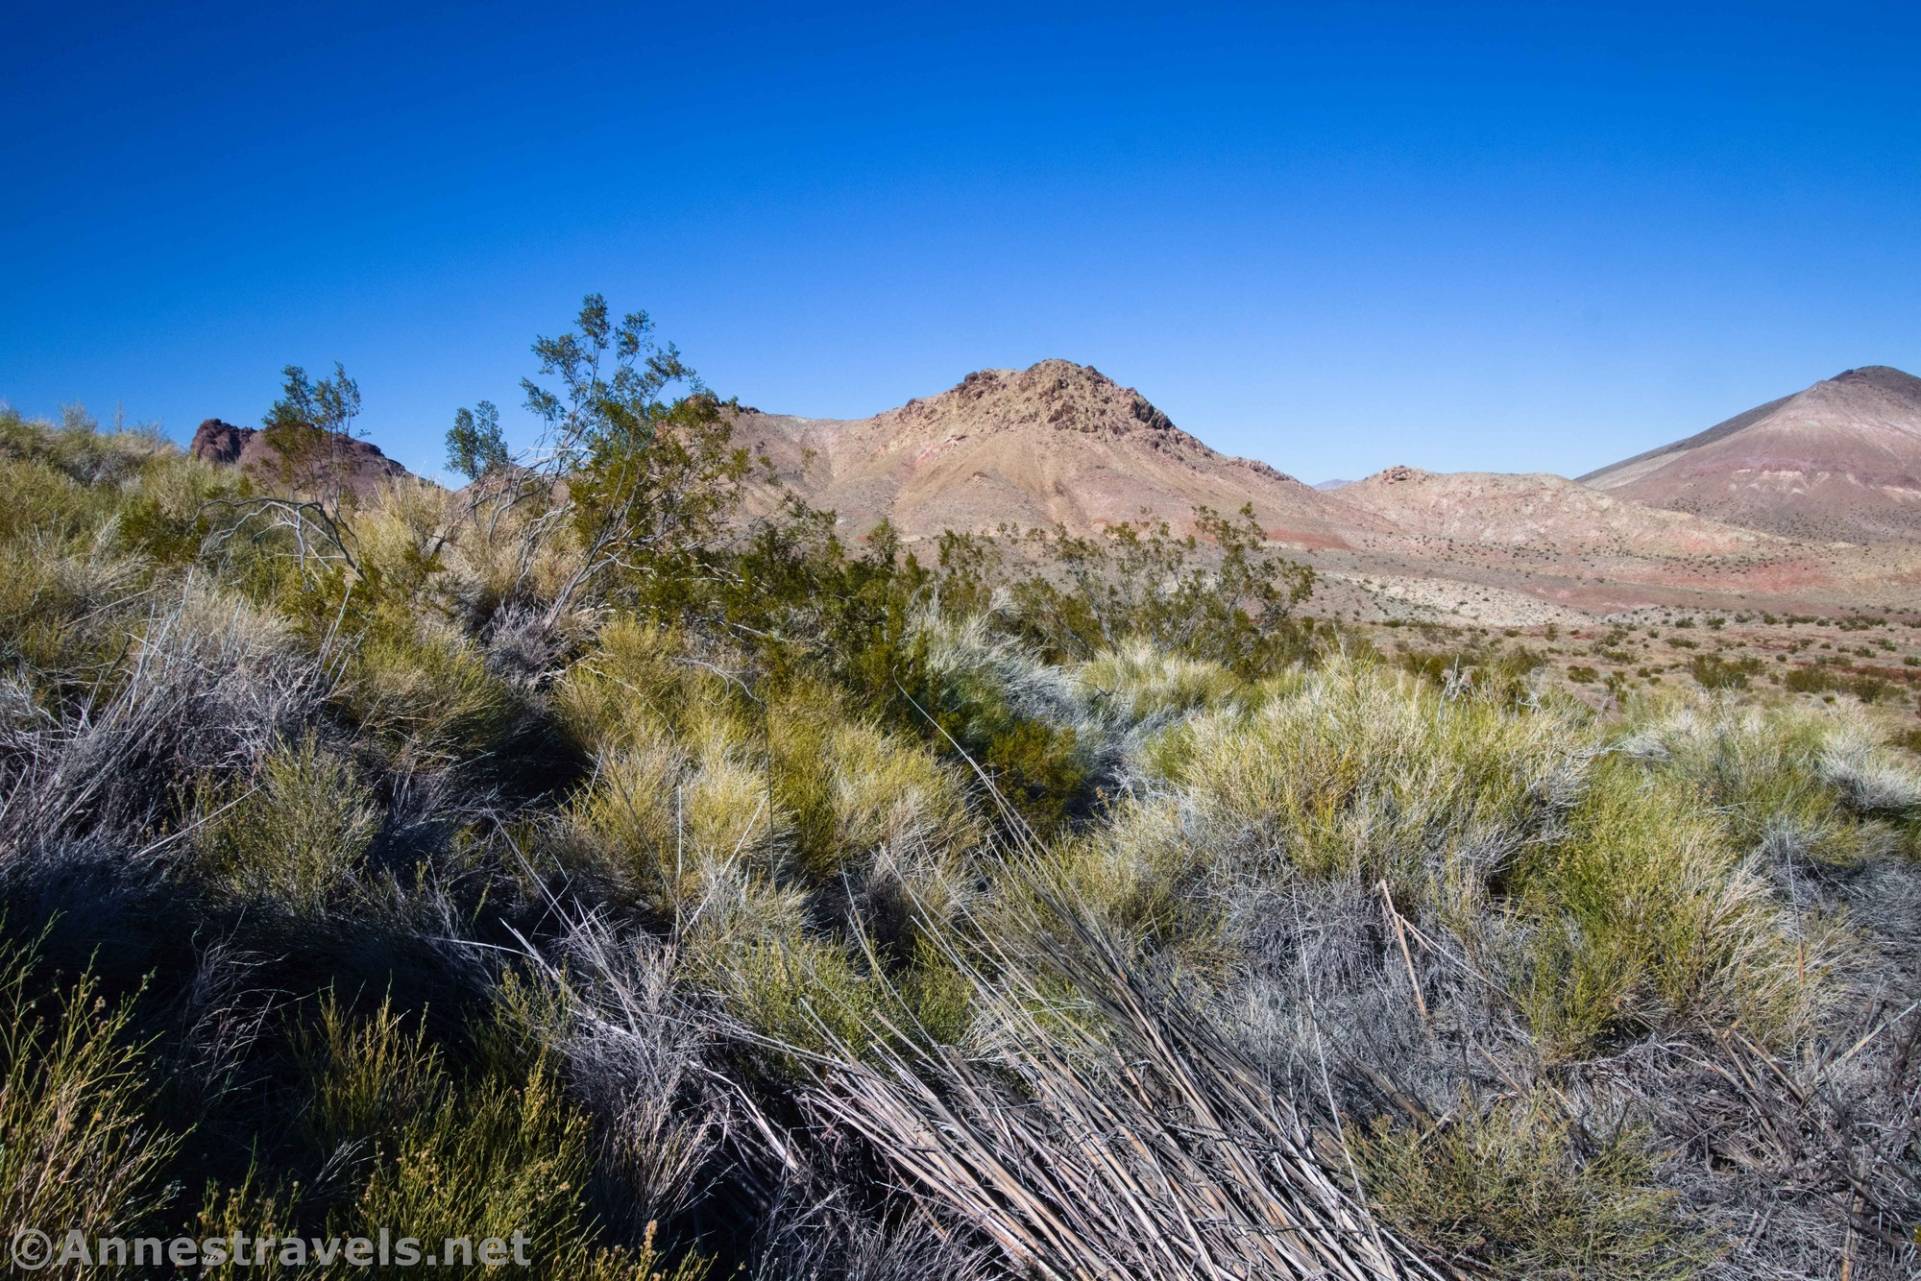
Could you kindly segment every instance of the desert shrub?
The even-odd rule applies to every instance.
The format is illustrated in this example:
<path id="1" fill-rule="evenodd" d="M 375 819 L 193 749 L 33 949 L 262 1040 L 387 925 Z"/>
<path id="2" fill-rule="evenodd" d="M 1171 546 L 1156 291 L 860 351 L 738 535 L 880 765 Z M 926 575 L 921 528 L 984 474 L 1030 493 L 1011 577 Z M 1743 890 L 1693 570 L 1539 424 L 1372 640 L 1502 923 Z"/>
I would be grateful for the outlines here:
<path id="1" fill-rule="evenodd" d="M 515 707 L 512 691 L 490 671 L 474 644 L 444 623 L 387 618 L 355 647 L 336 697 L 368 736 L 385 747 L 404 768 L 428 768 L 475 757 L 496 744 L 508 726 Z"/>
<path id="2" fill-rule="evenodd" d="M 308 1122 L 336 1168 L 344 1170 L 355 1189 L 330 1215 L 327 1226 L 335 1234 L 373 1236 L 383 1229 L 434 1244 L 451 1237 L 510 1237 L 521 1232 L 536 1275 L 547 1277 L 649 1275 L 668 1266 L 652 1252 L 650 1231 L 637 1252 L 606 1248 L 585 1203 L 591 1132 L 587 1115 L 564 1098 L 556 1076 L 538 1055 L 518 1073 L 502 1062 L 464 1076 L 449 1069 L 419 1023 L 412 1027 L 385 1002 L 360 1020 L 327 997 L 305 1055 L 313 1102 Z M 701 1273 L 697 1259 L 673 1265 L 689 1281 Z"/>
<path id="3" fill-rule="evenodd" d="M 916 685 L 907 690 L 937 743 L 963 755 L 992 779 L 999 795 L 1035 830 L 1052 834 L 1088 803 L 1090 783 L 1104 764 L 1101 743 L 1079 693 L 1060 671 L 1042 665 L 1020 645 L 992 636 L 983 620 L 972 619 L 958 625 L 930 620 L 923 630 L 924 657 Z"/>
<path id="4" fill-rule="evenodd" d="M 91 1236 L 129 1235 L 164 1205 L 167 1194 L 163 1175 L 179 1140 L 147 1115 L 155 1093 L 149 1056 L 132 1029 L 133 999 L 109 1000 L 91 972 L 63 986 L 50 981 L 33 946 L 0 942 L 0 1212 L 10 1224 L 50 1231 L 79 1230 Z"/>
<path id="5" fill-rule="evenodd" d="M 1075 676 L 1095 702 L 1105 705 L 1121 718 L 1134 722 L 1166 718 L 1222 703 L 1239 691 L 1242 683 L 1218 664 L 1184 657 L 1136 639 L 1116 649 L 1102 652 L 1075 669 Z"/>
<path id="6" fill-rule="evenodd" d="M 331 991 L 321 994 L 315 1025 L 303 1030 L 301 1053 L 312 1085 L 312 1103 L 303 1119 L 324 1152 L 365 1136 L 388 1133 L 405 1125 L 438 1099 L 449 1083 L 439 1047 L 429 1041 L 424 1021 L 414 1020 L 413 1029 L 387 998 L 366 1017 L 358 1017 Z"/>
<path id="7" fill-rule="evenodd" d="M 386 1143 L 348 1215 L 360 1232 L 382 1226 L 427 1240 L 466 1235 L 507 1237 L 518 1231 L 527 1233 L 530 1255 L 553 1267 L 589 1251 L 589 1236 L 580 1220 L 580 1194 L 586 1170 L 586 1117 L 562 1103 L 550 1075 L 536 1068 L 523 1083 L 485 1081 L 463 1089 L 445 1088 L 424 1108 L 405 1117 L 391 1131 L 362 1131 L 357 1137 Z"/>
<path id="8" fill-rule="evenodd" d="M 1314 570 L 1273 553 L 1249 506 L 1228 517 L 1203 507 L 1193 512 L 1191 533 L 1177 536 L 1166 522 L 1114 524 L 1092 539 L 1057 531 L 1031 531 L 1012 552 L 1041 566 L 1003 584 L 1021 635 L 1051 659 L 1087 659 L 1130 638 L 1221 666 L 1249 679 L 1269 674 L 1311 652 L 1316 632 L 1311 622 L 1295 618 L 1294 610 L 1313 593 Z M 960 557 L 952 543 L 943 547 L 944 594 L 961 599 L 981 599 L 984 586 L 1004 569 L 1000 556 Z"/>
<path id="9" fill-rule="evenodd" d="M 0 539 L 15 541 L 28 539 L 52 546 L 73 546 L 102 529 L 111 518 L 117 505 L 111 492 L 80 484 L 44 462 L 25 460 L 0 460 L 0 482 L 10 499 L 0 518 Z"/>
<path id="10" fill-rule="evenodd" d="M 1383 1121 L 1357 1143 L 1357 1158 L 1382 1215 L 1444 1256 L 1472 1261 L 1492 1275 L 1528 1281 L 1639 1281 L 1696 1276 L 1710 1259 L 1710 1251 L 1676 1221 L 1672 1194 L 1659 1188 L 1645 1134 L 1618 1130 L 1607 1138 L 1588 1139 L 1548 1093 L 1537 1092 L 1479 1109 L 1470 1104 L 1448 1120 L 1424 1126 L 1391 1126 Z"/>
<path id="11" fill-rule="evenodd" d="M 1849 725 L 1830 735 L 1823 745 L 1817 768 L 1821 779 L 1837 791 L 1845 806 L 1862 817 L 1883 817 L 1912 820 L 1921 818 L 1921 773 L 1894 757 L 1858 726 Z"/>
<path id="12" fill-rule="evenodd" d="M 1527 843 L 1549 830 L 1576 796 L 1593 745 L 1573 710 L 1543 710 L 1517 715 L 1491 697 L 1445 697 L 1430 687 L 1369 662 L 1329 662 L 1290 697 L 1277 698 L 1250 712 L 1228 709 L 1202 714 L 1173 728 L 1148 750 L 1147 764 L 1173 786 L 1200 826 L 1188 836 L 1222 862 L 1289 867 L 1310 876 L 1390 880 L 1398 900 L 1474 904 Z"/>
<path id="13" fill-rule="evenodd" d="M 0 543 L 0 665 L 17 665 L 37 674 L 45 688 L 69 695 L 96 684 L 123 650 L 133 603 L 147 580 L 143 565 L 90 548 L 69 553 L 45 542 L 21 540 Z"/>
<path id="14" fill-rule="evenodd" d="M 1142 951 L 1174 956 L 1196 973 L 1219 973 L 1235 960 L 1224 937 L 1227 913 L 1212 891 L 1233 872 L 1215 866 L 1207 848 L 1193 840 L 1179 806 L 1162 801 L 1134 800 L 1115 807 L 1105 826 L 1053 842 L 1037 875 L 1054 895 L 1076 903 L 1087 918 L 1100 924 L 1114 939 L 1129 940 Z M 1033 904 L 1015 886 L 1010 895 L 1018 907 L 1031 911 Z"/>
<path id="15" fill-rule="evenodd" d="M 1718 655 L 1700 654 L 1690 659 L 1689 670 L 1698 685 L 1706 689 L 1746 689 L 1751 678 L 1762 670 L 1762 662 L 1752 656 L 1736 660 L 1728 660 Z"/>
<path id="16" fill-rule="evenodd" d="M 196 1238 L 225 1240 L 236 1237 L 280 1237 L 291 1233 L 295 1226 L 291 1194 L 259 1185 L 264 1177 L 258 1170 L 252 1170 L 235 1186 L 224 1186 L 215 1180 L 207 1185 L 190 1231 Z M 230 1258 L 217 1264 L 203 1262 L 200 1275 L 220 1281 L 238 1281 L 249 1277 L 280 1281 L 280 1277 L 313 1276 L 315 1269 L 284 1261 L 279 1254 L 270 1254 L 264 1260 L 250 1250 L 248 1263 L 244 1266 Z"/>
<path id="17" fill-rule="evenodd" d="M 564 723 L 575 736 L 595 751 L 609 751 L 672 728 L 680 709 L 691 702 L 710 702 L 716 691 L 703 687 L 702 678 L 712 674 L 683 663 L 684 639 L 664 628 L 624 615 L 598 631 L 593 648 L 566 671 L 555 690 L 555 705 Z"/>
<path id="18" fill-rule="evenodd" d="M 1569 816 L 1565 835 L 1530 852 L 1518 879 L 1519 893 L 1541 923 L 1522 999 L 1540 1046 L 1551 1056 L 1580 1056 L 1613 1034 L 1742 1024 L 1755 1036 L 1782 1038 L 1800 1028 L 1822 998 L 1821 979 L 1831 961 L 1824 940 L 1799 938 L 1763 880 L 1739 864 L 1720 825 L 1700 807 L 1690 789 L 1626 762 L 1610 761 L 1597 770 L 1586 796 Z"/>
<path id="19" fill-rule="evenodd" d="M 1702 706 L 1685 702 L 1642 710 L 1622 741 L 1624 749 L 1688 780 L 1701 794 L 1709 811 L 1725 825 L 1738 852 L 1842 864 L 1858 862 L 1887 845 L 1887 832 L 1863 821 L 1841 780 L 1852 765 L 1873 773 L 1887 767 L 1886 761 L 1872 751 L 1869 733 L 1844 709 L 1815 712 L 1742 706 L 1723 701 Z"/>
<path id="20" fill-rule="evenodd" d="M 150 462 L 142 471 L 139 485 L 123 497 L 117 513 L 114 532 L 117 542 L 131 552 L 172 567 L 191 564 L 210 551 L 225 559 L 228 571 L 248 572 L 261 548 L 248 540 L 229 541 L 214 547 L 209 543 L 233 513 L 232 504 L 251 494 L 252 484 L 242 473 L 185 457 L 161 457 Z"/>
<path id="21" fill-rule="evenodd" d="M 778 933 L 763 930 L 718 937 L 713 942 L 697 941 L 694 973 L 720 992 L 726 1008 L 756 1034 L 781 1044 L 818 1052 L 837 1039 L 860 1045 L 875 1014 L 888 1004 L 886 996 L 843 944 L 801 931 Z M 791 1069 L 799 1068 L 782 1057 L 779 1063 Z"/>
<path id="22" fill-rule="evenodd" d="M 878 853 L 955 853 L 976 841 L 979 834 L 958 772 L 918 739 L 889 733 L 878 726 L 852 718 L 839 707 L 795 697 L 769 708 L 768 724 L 776 803 L 794 818 L 799 857 L 811 875 L 830 876 L 872 860 Z"/>
<path id="23" fill-rule="evenodd" d="M 312 914 L 334 908 L 361 870 L 380 823 L 380 809 L 350 764 L 309 736 L 269 754 L 257 777 L 235 785 L 231 795 L 212 792 L 201 802 L 208 815 L 194 838 L 199 873 L 224 892 Z"/>

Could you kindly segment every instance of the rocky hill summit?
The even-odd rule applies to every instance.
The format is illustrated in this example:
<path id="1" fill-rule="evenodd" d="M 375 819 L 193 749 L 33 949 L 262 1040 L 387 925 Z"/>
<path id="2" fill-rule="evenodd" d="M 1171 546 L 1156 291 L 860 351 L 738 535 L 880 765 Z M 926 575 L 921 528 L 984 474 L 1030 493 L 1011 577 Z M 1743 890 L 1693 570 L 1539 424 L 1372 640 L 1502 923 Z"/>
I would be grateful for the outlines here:
<path id="1" fill-rule="evenodd" d="M 188 448 L 193 457 L 219 465 L 234 466 L 265 481 L 284 479 L 285 461 L 260 429 L 238 426 L 213 417 L 200 423 Z M 408 477 L 412 474 L 371 442 L 337 433 L 328 450 L 331 464 L 338 466 L 346 488 L 355 493 L 368 493 L 386 481 Z"/>
<path id="2" fill-rule="evenodd" d="M 1199 505 L 1228 514 L 1250 504 L 1270 538 L 1303 546 L 1342 546 L 1353 531 L 1386 528 L 1379 518 L 1316 491 L 1266 464 L 1221 454 L 1178 427 L 1144 396 L 1088 366 L 1051 358 L 1020 370 L 989 369 L 971 373 L 947 391 L 859 420 L 820 420 L 739 411 L 733 424 L 741 443 L 764 450 L 785 482 L 813 504 L 836 511 L 843 525 L 860 532 L 887 518 L 910 537 L 931 536 L 948 529 L 970 532 L 1060 526 L 1078 534 L 1145 518 L 1185 526 Z"/>

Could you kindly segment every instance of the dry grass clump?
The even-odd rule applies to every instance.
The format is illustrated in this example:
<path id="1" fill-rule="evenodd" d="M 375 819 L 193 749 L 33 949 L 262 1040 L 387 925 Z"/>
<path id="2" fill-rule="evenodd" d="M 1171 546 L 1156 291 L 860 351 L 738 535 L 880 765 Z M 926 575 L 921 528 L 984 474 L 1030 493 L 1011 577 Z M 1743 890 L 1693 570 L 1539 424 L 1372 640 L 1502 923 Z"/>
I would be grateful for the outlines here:
<path id="1" fill-rule="evenodd" d="M 102 830 L 139 839 L 198 777 L 246 771 L 318 704 L 321 688 L 320 666 L 291 644 L 286 624 L 238 599 L 207 588 L 190 578 L 128 625 L 120 666 L 95 681 L 86 698 L 35 720 L 11 735 L 0 754 L 0 841 L 24 852 L 63 837 Z"/>
<path id="2" fill-rule="evenodd" d="M 1921 819 L 1921 773 L 1855 725 L 1832 734 L 1824 744 L 1819 762 L 1819 777 L 1839 792 L 1845 804 L 1859 816 L 1901 821 L 1913 829 Z"/>
<path id="3" fill-rule="evenodd" d="M 1286 1097 L 1179 1005 L 1179 994 L 1156 989 L 1094 931 L 1071 927 L 1066 942 L 1021 956 L 992 944 L 993 977 L 958 960 L 980 992 L 993 1041 L 979 1057 L 884 1036 L 884 1021 L 863 1028 L 864 1045 L 831 1035 L 833 1054 L 807 1105 L 827 1123 L 855 1133 L 942 1218 L 985 1239 L 1012 1273 L 1052 1278 L 1316 1277 L 1385 1278 L 1437 1276 L 1357 1199 L 1353 1169 L 1324 1147 Z"/>

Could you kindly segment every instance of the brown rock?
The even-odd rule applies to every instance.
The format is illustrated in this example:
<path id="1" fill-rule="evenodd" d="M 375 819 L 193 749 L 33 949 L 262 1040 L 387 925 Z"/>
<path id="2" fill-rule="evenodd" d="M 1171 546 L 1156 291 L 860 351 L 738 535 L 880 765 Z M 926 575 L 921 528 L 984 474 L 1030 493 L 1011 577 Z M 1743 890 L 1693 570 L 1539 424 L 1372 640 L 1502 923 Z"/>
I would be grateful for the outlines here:
<path id="1" fill-rule="evenodd" d="M 217 465 L 235 466 L 268 484 L 286 481 L 282 459 L 259 429 L 237 426 L 218 419 L 207 419 L 196 430 L 189 449 L 192 456 Z M 345 488 L 357 494 L 368 494 L 387 481 L 408 477 L 412 474 L 369 441 L 342 435 L 336 437 L 330 455 L 338 462 Z"/>

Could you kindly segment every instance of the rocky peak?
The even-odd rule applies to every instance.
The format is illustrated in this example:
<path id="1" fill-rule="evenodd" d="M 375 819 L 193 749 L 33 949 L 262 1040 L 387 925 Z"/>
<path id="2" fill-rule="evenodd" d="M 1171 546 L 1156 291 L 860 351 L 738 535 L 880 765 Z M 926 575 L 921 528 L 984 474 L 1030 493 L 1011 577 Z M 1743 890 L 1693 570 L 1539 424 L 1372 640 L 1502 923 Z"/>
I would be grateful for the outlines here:
<path id="1" fill-rule="evenodd" d="M 259 429 L 238 426 L 213 417 L 200 423 L 188 449 L 193 457 L 218 465 L 237 466 L 251 474 L 270 478 L 277 477 L 281 469 L 281 457 Z M 384 480 L 402 478 L 411 475 L 403 465 L 388 457 L 372 442 L 342 435 L 335 442 L 347 487 L 359 491 L 369 490 Z"/>
<path id="2" fill-rule="evenodd" d="M 216 418 L 209 418 L 200 424 L 191 441 L 190 452 L 193 457 L 216 464 L 231 465 L 238 462 L 247 443 L 256 434 L 256 429 L 239 427 Z"/>
<path id="3" fill-rule="evenodd" d="M 1163 413 L 1133 389 L 1121 387 L 1094 368 L 1061 359 L 1047 359 L 1022 370 L 988 369 L 973 371 L 947 392 L 931 398 L 914 400 L 885 416 L 926 428 L 949 429 L 964 423 L 971 431 L 986 431 L 1039 426 L 1059 431 L 1115 436 L 1145 431 L 1177 442 L 1187 439 Z"/>

